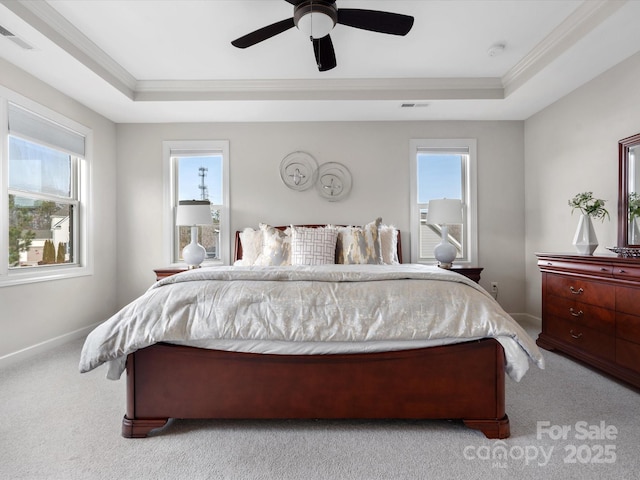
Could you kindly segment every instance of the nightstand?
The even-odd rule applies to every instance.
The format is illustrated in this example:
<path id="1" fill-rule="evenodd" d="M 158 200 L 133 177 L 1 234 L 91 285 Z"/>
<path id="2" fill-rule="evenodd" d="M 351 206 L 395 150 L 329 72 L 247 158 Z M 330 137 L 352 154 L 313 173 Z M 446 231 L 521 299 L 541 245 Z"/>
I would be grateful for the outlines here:
<path id="1" fill-rule="evenodd" d="M 153 269 L 156 275 L 156 282 L 166 277 L 168 277 L 188 270 L 188 266 L 173 266 L 171 267 L 166 267 L 157 269 Z"/>
<path id="2" fill-rule="evenodd" d="M 451 271 L 461 274 L 474 281 L 477 283 L 479 283 L 483 267 L 468 267 L 452 265 Z"/>

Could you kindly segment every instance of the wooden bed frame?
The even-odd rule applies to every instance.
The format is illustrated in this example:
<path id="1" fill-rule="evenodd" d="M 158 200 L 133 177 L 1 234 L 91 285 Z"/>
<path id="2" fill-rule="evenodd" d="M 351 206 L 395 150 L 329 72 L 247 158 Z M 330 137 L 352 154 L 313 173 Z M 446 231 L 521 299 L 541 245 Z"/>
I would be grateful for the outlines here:
<path id="1" fill-rule="evenodd" d="M 510 435 L 509 420 L 505 412 L 505 361 L 502 346 L 493 338 L 457 344 L 402 351 L 358 354 L 310 355 L 279 355 L 242 353 L 211 350 L 160 343 L 134 352 L 127 357 L 127 408 L 122 424 L 122 436 L 129 438 L 146 437 L 150 431 L 164 426 L 169 418 L 210 419 L 460 419 L 470 428 L 481 430 L 487 438 L 505 438 Z M 240 257 L 239 238 L 236 232 L 236 258 Z"/>

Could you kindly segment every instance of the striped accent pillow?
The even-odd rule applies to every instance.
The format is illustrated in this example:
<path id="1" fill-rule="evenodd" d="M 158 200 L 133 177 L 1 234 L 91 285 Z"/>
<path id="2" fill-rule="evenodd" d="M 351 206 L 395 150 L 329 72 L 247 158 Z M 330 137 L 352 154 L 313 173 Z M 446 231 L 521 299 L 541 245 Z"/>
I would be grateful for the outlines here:
<path id="1" fill-rule="evenodd" d="M 336 242 L 338 233 L 337 228 L 330 226 L 315 228 L 291 226 L 291 265 L 316 265 L 331 264 L 335 263 Z"/>

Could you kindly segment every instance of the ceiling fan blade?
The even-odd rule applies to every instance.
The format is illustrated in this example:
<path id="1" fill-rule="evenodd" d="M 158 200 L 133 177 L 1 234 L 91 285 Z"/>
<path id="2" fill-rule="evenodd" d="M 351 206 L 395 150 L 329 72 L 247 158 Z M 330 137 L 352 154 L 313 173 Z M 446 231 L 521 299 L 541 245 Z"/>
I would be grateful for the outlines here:
<path id="1" fill-rule="evenodd" d="M 333 44 L 329 34 L 324 37 L 319 39 L 313 39 L 313 44 L 316 61 L 319 71 L 326 71 L 335 68 L 337 64 Z"/>
<path id="2" fill-rule="evenodd" d="M 287 2 L 295 6 L 296 6 L 306 0 L 284 0 Z M 335 3 L 335 0 L 322 0 L 324 4 L 325 3 Z"/>
<path id="3" fill-rule="evenodd" d="M 293 17 L 292 17 L 261 28 L 237 39 L 231 42 L 233 46 L 240 48 L 246 48 L 268 39 L 289 29 L 294 27 L 295 25 Z"/>
<path id="4" fill-rule="evenodd" d="M 410 16 L 395 13 L 360 9 L 338 9 L 338 18 L 337 23 L 361 29 L 382 33 L 398 35 L 406 35 L 411 29 L 414 22 L 414 18 Z"/>

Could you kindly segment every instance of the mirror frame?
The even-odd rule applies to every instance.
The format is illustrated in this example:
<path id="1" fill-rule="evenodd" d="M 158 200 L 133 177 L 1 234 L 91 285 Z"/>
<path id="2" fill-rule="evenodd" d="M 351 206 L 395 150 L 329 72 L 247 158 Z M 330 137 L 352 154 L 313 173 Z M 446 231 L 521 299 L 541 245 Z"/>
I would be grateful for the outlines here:
<path id="1" fill-rule="evenodd" d="M 628 197 L 629 193 L 628 188 L 628 170 L 629 172 L 628 154 L 631 147 L 640 146 L 640 132 L 638 134 L 628 137 L 619 141 L 619 182 L 618 191 L 619 195 L 618 200 L 618 247 L 638 248 L 640 245 L 629 244 L 628 229 L 629 224 L 628 219 Z"/>

